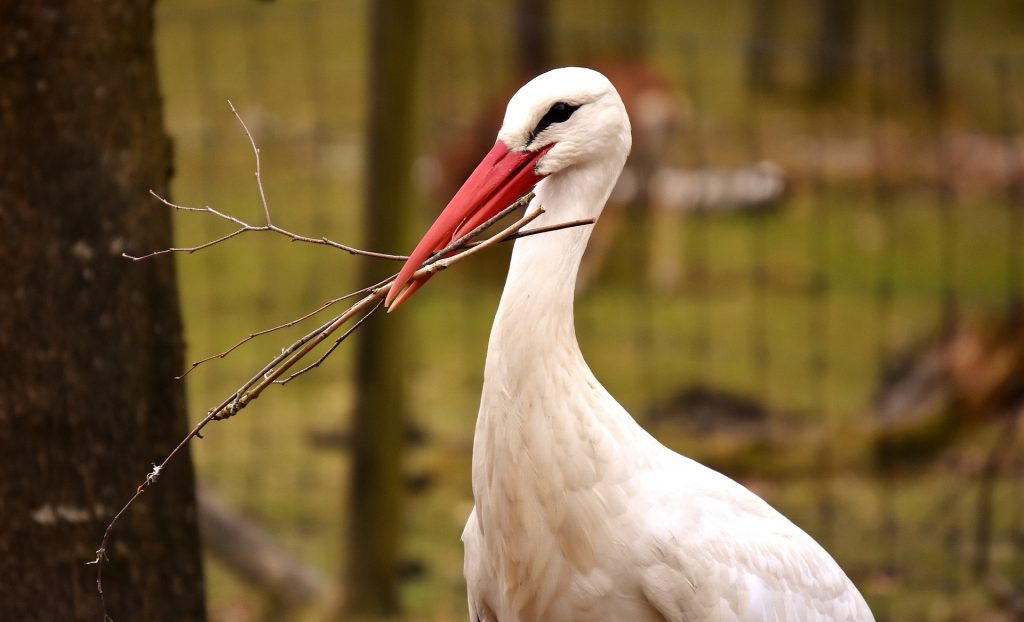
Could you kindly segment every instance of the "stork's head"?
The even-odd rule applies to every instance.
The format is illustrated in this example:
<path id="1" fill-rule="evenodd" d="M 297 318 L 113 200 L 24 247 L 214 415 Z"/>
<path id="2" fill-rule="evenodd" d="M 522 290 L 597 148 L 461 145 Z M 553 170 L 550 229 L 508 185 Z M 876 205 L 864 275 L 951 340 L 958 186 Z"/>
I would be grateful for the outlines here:
<path id="1" fill-rule="evenodd" d="M 630 147 L 630 125 L 624 106 L 615 88 L 602 74 L 587 68 L 569 67 L 550 71 L 535 78 L 521 88 L 510 100 L 497 141 L 512 151 L 523 153 L 543 153 L 533 168 L 539 176 L 546 177 L 571 166 L 618 156 L 624 161 Z"/>
<path id="2" fill-rule="evenodd" d="M 510 100 L 497 141 L 423 237 L 403 267 L 388 294 L 386 302 L 392 310 L 426 281 L 411 281 L 413 273 L 432 254 L 486 221 L 529 191 L 540 181 L 570 168 L 597 162 L 612 162 L 616 175 L 627 155 L 631 146 L 629 121 L 620 97 L 610 82 L 601 74 L 590 69 L 571 67 L 552 70 L 535 78 L 521 88 Z"/>

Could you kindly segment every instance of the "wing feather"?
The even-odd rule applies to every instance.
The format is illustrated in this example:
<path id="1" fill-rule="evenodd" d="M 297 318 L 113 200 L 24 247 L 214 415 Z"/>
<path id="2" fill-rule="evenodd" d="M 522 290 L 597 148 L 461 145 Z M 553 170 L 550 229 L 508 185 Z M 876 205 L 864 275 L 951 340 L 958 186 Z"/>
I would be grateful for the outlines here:
<path id="1" fill-rule="evenodd" d="M 771 620 L 862 622 L 874 620 L 864 600 L 837 563 L 813 539 L 747 489 L 732 480 L 687 458 L 679 457 L 671 469 L 659 471 L 649 507 L 643 512 L 649 537 L 646 554 L 637 557 L 646 563 L 640 570 L 643 594 L 667 620 L 680 621 L 766 622 Z"/>

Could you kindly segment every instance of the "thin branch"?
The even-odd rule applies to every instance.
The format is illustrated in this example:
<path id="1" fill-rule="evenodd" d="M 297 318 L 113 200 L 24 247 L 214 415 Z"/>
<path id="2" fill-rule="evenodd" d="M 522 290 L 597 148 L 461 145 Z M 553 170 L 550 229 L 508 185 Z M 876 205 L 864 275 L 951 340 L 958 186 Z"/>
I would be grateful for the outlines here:
<path id="1" fill-rule="evenodd" d="M 594 219 L 585 219 L 541 227 L 527 231 L 520 231 L 523 226 L 541 214 L 544 210 L 540 210 L 515 223 L 503 232 L 486 241 L 462 245 L 468 249 L 458 255 L 432 262 L 416 274 L 433 274 L 442 270 L 476 252 L 480 248 L 484 248 L 494 243 L 502 242 L 537 234 L 590 224 L 594 224 Z M 274 381 L 283 385 L 321 365 L 347 337 L 380 308 L 384 300 L 380 300 L 376 305 L 336 340 L 330 349 L 315 362 L 281 380 Z M 394 276 L 387 280 L 392 281 Z"/>
<path id="2" fill-rule="evenodd" d="M 198 212 L 209 214 L 237 225 L 238 229 L 216 239 L 196 246 L 167 248 L 142 255 L 121 254 L 135 262 L 170 253 L 185 253 L 190 254 L 216 245 L 242 234 L 250 232 L 268 232 L 278 234 L 294 242 L 300 242 L 334 248 L 350 254 L 391 261 L 405 261 L 407 256 L 370 251 L 337 242 L 324 237 L 316 238 L 301 235 L 270 223 L 262 225 L 252 225 L 234 216 L 227 214 L 208 206 L 200 208 L 176 204 L 158 194 L 150 189 L 151 195 L 166 206 L 179 211 Z"/>
<path id="3" fill-rule="evenodd" d="M 180 205 L 176 204 L 161 196 L 151 189 L 148 193 L 166 205 L 180 211 L 197 212 L 210 214 L 222 219 L 232 222 L 243 228 L 255 228 L 234 216 L 219 211 L 209 206 L 201 208 Z"/>
<path id="4" fill-rule="evenodd" d="M 222 351 L 191 363 L 188 369 L 175 378 L 179 380 L 186 376 L 199 366 L 212 360 L 224 358 L 246 343 L 258 337 L 294 326 L 322 312 L 337 303 L 353 297 L 352 293 L 326 301 L 315 309 L 299 317 L 273 327 L 256 331 L 251 333 L 228 348 Z"/>
<path id="5" fill-rule="evenodd" d="M 248 380 L 204 416 L 160 463 L 153 466 L 128 500 L 108 523 L 93 561 L 88 563 L 96 566 L 96 585 L 103 609 L 104 620 L 110 620 L 102 583 L 103 566 L 108 559 L 107 552 L 112 534 L 117 524 L 148 487 L 156 483 L 159 476 L 172 460 L 195 438 L 202 438 L 202 432 L 210 423 L 232 417 L 260 396 L 270 384 L 283 384 L 320 366 L 343 341 L 379 310 L 397 275 L 393 275 L 375 284 L 326 302 L 316 309 L 300 317 L 272 328 L 256 331 L 224 351 L 193 363 L 179 378 L 207 361 L 224 357 L 254 338 L 293 326 L 310 318 L 341 301 L 363 296 L 344 311 L 283 349 Z M 493 245 L 516 238 L 565 228 L 592 224 L 593 220 L 581 220 L 528 230 L 523 228 L 545 212 L 542 205 L 482 242 L 472 242 L 476 237 L 514 211 L 528 205 L 533 193 L 523 197 L 471 231 L 453 241 L 424 261 L 412 276 L 414 280 L 439 272 Z M 392 260 L 405 260 L 404 256 L 382 254 L 358 249 L 322 238 L 317 239 L 294 234 L 273 224 L 262 183 L 259 150 L 251 133 L 230 101 L 230 108 L 246 133 L 255 154 L 257 185 L 266 223 L 260 226 L 254 226 L 210 207 L 199 208 L 177 205 L 151 191 L 152 196 L 175 210 L 206 213 L 234 224 L 239 228 L 217 239 L 194 247 L 172 248 L 139 256 L 124 256 L 135 261 L 173 252 L 196 252 L 251 231 L 269 231 L 296 241 L 332 246 L 353 254 Z M 358 316 L 353 324 L 338 337 L 330 348 L 313 363 L 281 380 L 282 376 L 333 334 Z"/>
<path id="6" fill-rule="evenodd" d="M 252 225 L 236 217 L 208 206 L 200 208 L 176 204 L 150 189 L 150 194 L 162 203 L 175 210 L 205 213 L 238 225 L 238 229 L 213 240 L 198 245 L 186 247 L 173 247 L 138 256 L 122 253 L 128 259 L 139 261 L 171 253 L 194 253 L 211 247 L 248 232 L 270 232 L 286 237 L 291 241 L 324 245 L 354 254 L 388 260 L 406 260 L 407 256 L 381 253 L 360 249 L 333 241 L 325 237 L 314 238 L 294 233 L 273 224 L 262 183 L 260 152 L 249 129 L 232 103 L 228 100 L 232 112 L 242 127 L 253 150 L 256 168 L 255 175 L 261 203 L 266 221 L 265 225 Z M 376 285 L 333 300 L 300 317 L 277 326 L 252 333 L 225 350 L 191 363 L 190 367 L 179 375 L 178 379 L 183 378 L 196 368 L 210 361 L 224 358 L 238 348 L 257 337 L 290 327 L 312 317 L 340 301 L 368 291 Z M 496 216 L 434 255 L 432 259 L 437 258 L 461 248 L 470 248 L 481 243 L 468 241 L 473 237 L 503 218 L 509 213 L 529 203 L 532 198 L 532 193 L 524 197 Z M 528 231 L 519 231 L 501 241 L 506 241 L 550 231 L 593 223 L 593 218 L 542 227 Z"/>
<path id="7" fill-rule="evenodd" d="M 261 371 L 223 403 L 219 408 L 223 412 L 211 411 L 215 419 L 225 419 L 235 415 L 240 410 L 259 397 L 262 392 L 286 371 L 355 315 L 359 314 L 376 301 L 385 297 L 389 288 L 395 277 L 391 277 L 381 286 L 375 289 L 369 294 L 322 328 L 304 337 L 285 350 Z M 541 208 L 526 215 L 508 227 L 479 245 L 443 259 L 444 250 L 439 252 L 436 258 L 429 259 L 412 275 L 411 279 L 417 279 L 434 274 L 505 239 L 541 215 L 544 210 Z M 449 245 L 455 246 L 464 244 L 468 236 L 474 235 L 477 229 Z"/>
<path id="8" fill-rule="evenodd" d="M 380 299 L 372 308 L 343 333 L 325 353 L 316 361 L 294 373 L 282 380 L 276 380 L 275 383 L 283 385 L 289 383 L 294 379 L 320 366 L 349 336 L 375 313 L 379 310 L 383 303 L 383 299 Z"/>
<path id="9" fill-rule="evenodd" d="M 176 247 L 160 250 L 137 256 L 122 252 L 123 256 L 134 261 L 139 261 L 162 255 L 173 253 L 193 253 L 211 247 L 248 232 L 271 232 L 285 237 L 292 241 L 332 247 L 351 254 L 393 261 L 405 261 L 406 256 L 368 251 L 334 241 L 324 237 L 314 238 L 297 234 L 273 224 L 270 209 L 262 181 L 260 150 L 255 141 L 251 132 L 232 102 L 228 100 L 229 107 L 245 133 L 253 151 L 255 162 L 255 176 L 258 193 L 265 221 L 263 225 L 252 225 L 238 218 L 209 207 L 200 208 L 178 205 L 150 190 L 150 194 L 164 204 L 176 210 L 207 213 L 237 225 L 238 229 L 216 239 L 199 245 L 187 247 Z"/>
<path id="10" fill-rule="evenodd" d="M 544 233 L 582 226 L 596 224 L 596 218 L 591 218 L 587 219 L 581 219 L 539 227 L 523 231 L 519 231 L 505 238 L 502 242 L 507 242 Z M 482 243 L 480 242 L 475 242 L 467 245 L 467 247 L 472 247 Z"/>
<path id="11" fill-rule="evenodd" d="M 365 294 L 389 282 L 393 275 L 387 279 L 371 286 L 358 290 L 337 298 L 327 301 L 317 308 L 297 318 L 270 328 L 264 329 L 251 333 L 228 348 L 222 351 L 192 362 L 187 370 L 175 378 L 182 379 L 198 367 L 211 361 L 224 358 L 237 349 L 255 338 L 294 326 L 318 314 L 341 301 Z M 516 232 L 501 241 L 506 242 L 543 233 L 593 224 L 596 219 L 580 219 Z M 472 242 L 461 245 L 464 248 L 473 248 L 483 242 Z M 290 377 L 279 384 L 284 384 L 290 381 Z M 489 221 L 484 228 L 494 224 Z M 512 209 L 518 209 L 518 205 L 514 204 Z"/>
<path id="12" fill-rule="evenodd" d="M 544 213 L 544 209 L 541 207 L 536 210 L 524 216 L 497 234 L 478 244 L 473 245 L 465 250 L 455 255 L 443 257 L 445 251 L 439 251 L 440 258 L 426 263 L 412 275 L 411 279 L 418 279 L 422 277 L 435 274 L 485 249 L 508 239 L 518 231 Z M 458 241 L 460 247 L 465 241 L 465 236 Z"/>
<path id="13" fill-rule="evenodd" d="M 397 274 L 393 274 L 387 279 L 363 289 L 349 293 L 326 303 L 320 307 L 294 320 L 272 328 L 252 333 L 227 349 L 191 363 L 190 367 L 176 378 L 183 378 L 196 368 L 210 361 L 224 358 L 238 348 L 257 337 L 296 325 L 338 302 L 368 293 L 391 282 Z M 530 192 L 485 222 L 429 258 L 425 264 L 453 251 L 474 245 L 469 241 L 500 220 L 529 203 L 533 196 Z M 540 229 L 552 230 L 583 224 L 588 224 L 593 221 L 573 221 L 575 222 L 545 227 L 525 233 L 530 234 L 540 232 Z M 211 208 L 185 208 L 189 210 L 205 212 Z M 311 338 L 320 328 L 306 336 Z M 505 241 L 515 236 L 509 236 Z M 264 369 L 260 375 L 268 370 Z"/>
<path id="14" fill-rule="evenodd" d="M 377 288 L 389 283 L 389 279 L 394 279 L 394 274 L 392 276 L 375 284 L 349 293 L 334 299 L 327 301 L 317 308 L 297 318 L 274 327 L 257 331 L 250 334 L 225 350 L 196 361 L 192 362 L 189 368 L 175 378 L 181 380 L 198 367 L 213 360 L 222 359 L 246 343 L 258 337 L 291 327 L 316 315 L 339 302 L 367 294 Z M 316 331 L 306 336 L 311 337 Z M 323 327 L 316 329 L 321 331 Z"/>
<path id="15" fill-rule="evenodd" d="M 229 98 L 227 102 L 232 112 L 242 127 L 249 141 L 253 151 L 255 160 L 255 176 L 267 227 L 272 227 L 270 211 L 262 183 L 261 170 L 260 151 L 249 129 L 233 104 Z"/>
<path id="16" fill-rule="evenodd" d="M 269 232 L 285 237 L 290 241 L 325 246 L 356 255 L 391 261 L 406 261 L 408 256 L 371 251 L 340 243 L 323 236 L 316 238 L 299 234 L 283 228 L 273 223 L 269 206 L 262 181 L 260 151 L 248 127 L 231 101 L 227 100 L 232 112 L 242 127 L 249 141 L 254 154 L 256 183 L 265 221 L 263 225 L 253 225 L 241 219 L 208 206 L 200 208 L 176 204 L 150 189 L 150 194 L 159 201 L 174 210 L 205 213 L 234 224 L 239 228 L 225 235 L 198 245 L 163 249 L 140 255 L 133 255 L 126 252 L 121 255 L 136 262 L 167 254 L 180 253 L 191 254 L 212 247 L 249 232 Z M 533 230 L 518 233 L 509 240 L 567 227 L 594 223 L 593 218 L 543 227 Z M 516 202 L 516 207 L 527 204 L 530 199 L 522 200 Z M 491 224 L 501 219 L 497 218 L 487 221 Z M 502 211 L 501 218 L 505 216 L 509 211 Z M 219 358 L 216 354 L 212 358 Z"/>
<path id="17" fill-rule="evenodd" d="M 196 246 L 188 247 L 172 247 L 153 252 L 140 256 L 133 256 L 125 252 L 121 256 L 135 261 L 139 261 L 166 254 L 183 252 L 191 254 L 198 251 L 208 248 L 226 241 L 244 233 L 248 231 L 252 231 L 261 230 L 261 228 L 248 227 L 237 230 L 213 240 Z"/>
<path id="18" fill-rule="evenodd" d="M 287 237 L 293 242 L 299 242 L 330 247 L 344 251 L 350 254 L 360 255 L 372 258 L 393 261 L 405 261 L 409 257 L 404 255 L 391 254 L 361 249 L 334 241 L 324 237 L 315 238 L 299 235 L 283 229 L 275 225 L 270 225 L 269 230 Z"/>
<path id="19" fill-rule="evenodd" d="M 102 584 L 103 563 L 108 560 L 107 553 L 111 535 L 118 522 L 150 485 L 156 483 L 157 477 L 193 438 L 200 437 L 204 428 L 212 422 L 231 417 L 260 396 L 263 391 L 331 335 L 355 316 L 364 313 L 353 328 L 364 321 L 378 309 L 395 277 L 393 276 L 376 285 L 360 300 L 329 322 L 293 343 L 276 356 L 255 375 L 216 407 L 210 410 L 166 457 L 147 474 L 134 493 L 107 525 L 93 561 L 89 563 L 97 566 L 97 590 L 103 605 L 105 619 L 109 619 Z M 433 258 L 427 260 L 413 275 L 413 279 L 434 274 L 510 237 L 543 213 L 543 209 L 539 208 L 480 244 L 451 256 L 443 257 L 444 253 L 465 244 L 469 238 L 494 223 L 488 222 L 451 244 Z M 522 205 L 520 201 L 494 218 L 499 218 Z M 352 330 L 348 330 L 339 340 L 343 340 Z M 325 356 L 313 366 L 322 362 Z"/>

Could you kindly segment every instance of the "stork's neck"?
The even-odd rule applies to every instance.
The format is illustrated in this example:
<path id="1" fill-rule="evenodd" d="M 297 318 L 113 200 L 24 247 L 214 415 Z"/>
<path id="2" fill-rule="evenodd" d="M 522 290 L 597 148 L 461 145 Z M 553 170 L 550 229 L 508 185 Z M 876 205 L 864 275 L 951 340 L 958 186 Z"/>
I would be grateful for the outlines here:
<path id="1" fill-rule="evenodd" d="M 621 487 L 625 480 L 645 467 L 653 441 L 597 381 L 582 357 L 573 327 L 573 297 L 578 268 L 592 229 L 589 225 L 518 239 L 488 347 L 484 386 L 473 451 L 473 484 L 476 518 L 485 555 L 498 574 L 501 609 L 517 613 L 510 619 L 542 619 L 559 590 L 548 587 L 562 585 L 572 573 L 588 573 L 597 564 L 600 543 L 614 540 L 610 520 L 595 520 L 621 514 L 626 507 L 609 502 L 620 498 L 607 487 Z M 540 183 L 531 210 L 542 204 L 546 211 L 534 224 L 551 224 L 598 215 L 622 166 L 618 165 L 564 171 Z M 546 553 L 541 556 L 524 554 L 527 547 Z"/>
<path id="2" fill-rule="evenodd" d="M 515 245 L 504 290 L 492 330 L 488 357 L 512 349 L 520 356 L 531 359 L 571 355 L 582 363 L 573 323 L 573 300 L 580 263 L 594 226 L 585 225 L 518 240 Z M 533 221 L 533 226 L 543 226 L 598 216 L 613 187 L 619 171 L 609 166 L 596 163 L 589 166 L 571 168 L 541 182 L 529 209 L 544 208 L 545 213 Z"/>
<path id="3" fill-rule="evenodd" d="M 639 428 L 597 381 L 581 355 L 573 324 L 573 302 L 577 271 L 593 227 L 582 226 L 519 239 L 515 244 L 507 280 L 489 340 L 483 395 L 477 429 L 477 449 L 497 465 L 507 457 L 511 468 L 524 456 L 536 464 L 558 469 L 557 463 L 545 464 L 555 453 L 549 445 L 560 442 L 565 450 L 572 451 L 567 445 L 583 439 L 569 438 L 579 430 L 581 420 L 602 428 Z M 542 205 L 546 212 L 533 222 L 536 226 L 598 216 L 621 169 L 621 162 L 599 162 L 586 167 L 572 167 L 541 182 L 530 210 Z M 574 460 L 584 460 L 586 456 L 576 455 Z"/>

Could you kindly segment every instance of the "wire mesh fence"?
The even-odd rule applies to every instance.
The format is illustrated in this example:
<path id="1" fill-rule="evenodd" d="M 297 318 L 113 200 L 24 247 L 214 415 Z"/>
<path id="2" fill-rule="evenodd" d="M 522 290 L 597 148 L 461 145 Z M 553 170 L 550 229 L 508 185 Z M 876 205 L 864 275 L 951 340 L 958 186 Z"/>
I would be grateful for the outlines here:
<path id="1" fill-rule="evenodd" d="M 559 4 L 544 27 L 546 59 L 523 60 L 522 31 L 514 6 L 461 2 L 429 5 L 420 57 L 419 163 L 421 220 L 426 223 L 497 133 L 505 100 L 521 83 L 529 63 L 594 65 L 618 84 L 634 122 L 634 156 L 593 238 L 577 303 L 577 333 L 594 371 L 637 419 L 667 444 L 743 480 L 825 545 L 863 590 L 882 620 L 986 619 L 1021 599 L 1024 455 L 1015 439 L 1024 396 L 1024 216 L 1022 212 L 1024 65 L 1019 57 L 947 52 L 942 102 L 929 104 L 908 95 L 902 55 L 867 48 L 838 55 L 850 66 L 850 82 L 825 101 L 799 88 L 808 46 L 769 41 L 780 85 L 767 92 L 748 76 L 747 3 L 690 11 L 650 2 L 642 24 L 626 20 L 605 2 L 575 14 Z M 168 124 L 176 147 L 175 199 L 244 216 L 259 211 L 250 152 L 224 101 L 231 98 L 256 135 L 272 212 L 294 230 L 359 244 L 366 49 L 363 2 L 307 2 L 161 8 L 159 48 Z M 505 251 L 438 277 L 408 308 L 416 337 L 408 376 L 414 405 L 405 538 L 406 608 L 417 620 L 463 618 L 459 532 L 471 506 L 469 455 L 487 331 L 498 298 Z M 346 432 L 352 397 L 351 358 L 341 350 L 324 369 L 276 393 L 197 444 L 201 483 L 272 534 L 284 549 L 340 587 L 346 514 Z M 218 351 L 254 330 L 283 322 L 357 286 L 357 259 L 328 250 L 251 237 L 179 260 L 191 360 Z M 210 561 L 210 600 L 215 619 L 283 618 L 280 604 L 221 562 Z M 191 412 L 200 415 L 278 345 L 249 346 L 189 377 Z M 178 241 L 214 238 L 219 224 L 186 216 L 176 219 Z"/>

